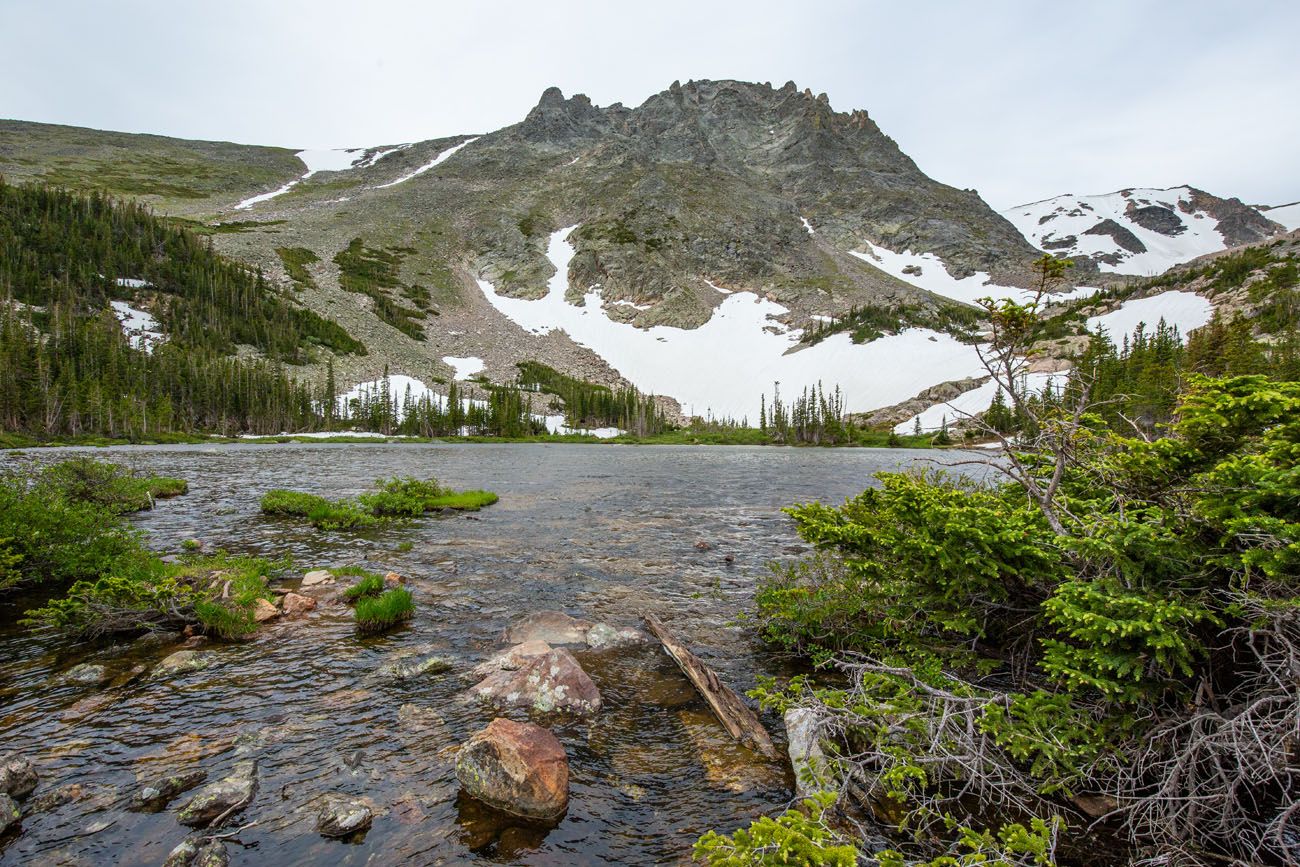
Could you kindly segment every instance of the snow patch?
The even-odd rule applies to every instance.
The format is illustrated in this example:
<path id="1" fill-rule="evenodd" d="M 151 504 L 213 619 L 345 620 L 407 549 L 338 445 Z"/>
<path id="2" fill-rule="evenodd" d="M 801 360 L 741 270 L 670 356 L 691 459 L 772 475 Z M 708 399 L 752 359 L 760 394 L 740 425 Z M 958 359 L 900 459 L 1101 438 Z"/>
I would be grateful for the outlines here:
<path id="1" fill-rule="evenodd" d="M 130 345 L 147 353 L 151 353 L 156 345 L 166 341 L 166 336 L 160 329 L 160 324 L 156 318 L 147 312 L 130 306 L 125 301 L 110 301 L 111 308 L 118 319 Z M 135 281 L 146 285 L 142 281 Z"/>
<path id="2" fill-rule="evenodd" d="M 866 242 L 868 252 L 850 251 L 850 254 L 905 282 L 938 295 L 969 304 L 981 298 L 991 297 L 995 300 L 1011 299 L 1022 302 L 1029 299 L 1028 291 L 1018 287 L 1007 287 L 993 283 L 986 272 L 978 272 L 962 279 L 952 278 L 941 258 L 929 253 L 917 254 L 906 251 L 899 253 Z"/>
<path id="3" fill-rule="evenodd" d="M 120 287 L 135 288 L 143 288 L 151 286 L 149 282 L 143 279 L 125 278 L 119 278 L 115 280 L 115 284 Z"/>
<path id="4" fill-rule="evenodd" d="M 810 236 L 815 235 L 815 230 L 806 217 L 801 216 L 800 219 L 804 228 Z"/>
<path id="5" fill-rule="evenodd" d="M 705 282 L 709 287 L 722 294 L 729 295 L 733 293 L 733 290 L 728 289 L 715 284 L 712 282 L 706 279 Z"/>
<path id="6" fill-rule="evenodd" d="M 1010 400 L 994 381 L 990 378 L 987 382 L 948 401 L 931 406 L 919 414 L 895 426 L 894 432 L 901 435 L 916 432 L 916 419 L 920 419 L 922 432 L 934 432 L 940 430 L 945 421 L 950 425 L 988 410 L 992 406 L 996 393 L 1001 390 L 1009 405 Z M 1044 373 L 1031 373 L 1024 377 L 1022 387 L 1023 393 L 1040 394 L 1049 381 L 1063 382 L 1068 374 L 1061 372 L 1056 374 Z"/>
<path id="7" fill-rule="evenodd" d="M 477 140 L 481 136 L 474 136 L 459 144 L 440 152 L 434 159 L 411 172 L 391 182 L 379 185 L 377 189 L 389 188 L 405 182 L 430 170 L 441 164 L 451 157 L 460 150 Z"/>
<path id="8" fill-rule="evenodd" d="M 1208 323 L 1213 316 L 1213 306 L 1210 301 L 1194 293 L 1180 290 L 1170 290 L 1151 297 L 1127 301 L 1118 309 L 1109 313 L 1089 318 L 1087 322 L 1087 330 L 1095 332 L 1102 327 L 1116 344 L 1136 329 L 1139 324 L 1145 323 L 1148 333 L 1154 331 L 1158 322 L 1163 319 L 1167 325 L 1177 327 L 1184 343 L 1189 332 Z"/>
<path id="9" fill-rule="evenodd" d="M 848 334 L 835 334 L 812 346 L 799 346 L 802 330 L 790 329 L 776 318 L 788 309 L 746 290 L 728 292 L 709 282 L 714 289 L 726 295 L 708 322 L 695 330 L 661 326 L 643 329 L 609 319 L 598 291 L 587 292 L 582 307 L 567 303 L 568 269 L 575 250 L 566 239 L 576 225 L 551 234 L 547 254 L 557 271 L 548 282 L 548 295 L 535 301 L 504 296 L 487 280 L 476 281 L 492 306 L 526 330 L 543 335 L 558 329 L 596 353 L 643 392 L 677 397 L 688 415 L 754 419 L 764 394 L 770 397 L 776 381 L 787 398 L 821 382 L 826 390 L 841 386 L 848 412 L 858 412 L 898 403 L 939 382 L 979 375 L 983 371 L 975 349 L 943 333 L 914 328 L 864 344 L 853 344 Z"/>
<path id="10" fill-rule="evenodd" d="M 452 367 L 454 371 L 454 380 L 465 380 L 485 370 L 485 362 L 480 358 L 471 356 L 467 357 L 443 356 L 442 361 Z"/>
<path id="11" fill-rule="evenodd" d="M 257 204 L 277 197 L 287 192 L 299 183 L 319 172 L 343 171 L 355 167 L 365 151 L 364 147 L 351 149 L 308 149 L 300 151 L 295 154 L 307 167 L 307 171 L 299 177 L 270 192 L 254 196 L 237 203 L 234 210 L 246 210 Z"/>
<path id="12" fill-rule="evenodd" d="M 1201 212 L 1186 213 L 1180 206 L 1191 208 L 1192 190 L 1186 186 L 1167 189 L 1136 188 L 1102 195 L 1080 196 L 1068 194 L 1011 208 L 1001 213 L 1034 245 L 1049 252 L 1091 257 L 1097 254 L 1112 254 L 1121 258 L 1116 265 L 1098 261 L 1099 268 L 1105 272 L 1142 276 L 1157 275 L 1176 265 L 1208 253 L 1224 249 L 1226 244 L 1218 229 L 1218 222 Z M 1184 228 L 1177 234 L 1168 235 L 1145 228 L 1130 220 L 1126 212 L 1130 202 L 1138 207 L 1159 206 L 1172 210 Z M 1108 218 L 1132 233 L 1146 247 L 1146 252 L 1136 254 L 1121 248 L 1109 235 L 1089 235 L 1084 233 Z M 1075 239 L 1070 246 L 1047 248 L 1046 244 L 1063 241 L 1071 236 Z"/>
<path id="13" fill-rule="evenodd" d="M 1281 224 L 1291 231 L 1300 229 L 1300 201 L 1286 205 L 1267 208 L 1262 211 L 1264 216 L 1273 221 Z"/>

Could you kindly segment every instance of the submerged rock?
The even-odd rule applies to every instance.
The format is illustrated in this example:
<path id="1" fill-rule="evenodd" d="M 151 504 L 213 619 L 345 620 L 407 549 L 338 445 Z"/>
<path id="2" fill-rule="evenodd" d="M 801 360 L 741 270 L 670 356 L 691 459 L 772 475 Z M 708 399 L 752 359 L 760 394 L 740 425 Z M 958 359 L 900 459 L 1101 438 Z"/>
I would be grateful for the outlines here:
<path id="1" fill-rule="evenodd" d="M 452 662 L 445 657 L 429 653 L 421 649 L 394 652 L 389 656 L 389 660 L 378 669 L 377 674 L 382 678 L 400 681 L 410 680 L 431 673 L 441 673 L 452 669 Z"/>
<path id="2" fill-rule="evenodd" d="M 195 769 L 151 780 L 143 784 L 132 797 L 131 809 L 139 811 L 154 812 L 162 810 L 172 799 L 202 783 L 207 777 L 207 772 L 201 769 Z"/>
<path id="3" fill-rule="evenodd" d="M 373 820 L 373 812 L 370 807 L 360 800 L 336 794 L 324 796 L 324 802 L 317 816 L 317 830 L 323 836 L 333 838 L 347 837 L 370 828 Z"/>
<path id="4" fill-rule="evenodd" d="M 154 668 L 151 676 L 156 678 L 203 670 L 212 665 L 216 658 L 212 652 L 203 652 L 191 649 L 183 649 L 174 652 L 162 659 Z"/>
<path id="5" fill-rule="evenodd" d="M 176 812 L 179 823 L 193 827 L 205 827 L 222 815 L 232 815 L 248 806 L 255 796 L 257 789 L 257 760 L 245 760 L 237 763 L 229 776 L 206 786 Z"/>
<path id="6" fill-rule="evenodd" d="M 471 689 L 475 695 L 502 707 L 520 707 L 543 713 L 564 712 L 586 715 L 595 714 L 600 710 L 602 700 L 598 689 L 583 669 L 568 651 L 558 648 L 532 659 L 516 670 L 503 670 L 490 674 Z"/>
<path id="7" fill-rule="evenodd" d="M 224 842 L 217 839 L 209 839 L 198 836 L 192 836 L 187 838 L 171 850 L 162 867 L 228 867 L 229 857 Z"/>
<path id="8" fill-rule="evenodd" d="M 79 784 L 66 784 L 57 788 L 43 793 L 34 797 L 25 805 L 24 816 L 47 812 L 51 811 L 81 798 L 84 788 Z"/>
<path id="9" fill-rule="evenodd" d="M 63 683 L 85 686 L 97 686 L 109 680 L 106 667 L 100 664 L 81 663 L 67 670 L 62 677 Z"/>
<path id="10" fill-rule="evenodd" d="M 652 639 L 644 631 L 631 627 L 616 628 L 604 623 L 597 623 L 590 627 L 586 634 L 585 639 L 588 647 L 597 650 L 643 645 L 651 643 Z"/>
<path id="11" fill-rule="evenodd" d="M 558 820 L 567 811 L 568 793 L 568 762 L 563 746 L 551 732 L 537 725 L 498 718 L 470 738 L 457 755 L 456 776 L 465 792 L 492 807 L 518 817 L 551 822 Z"/>
<path id="12" fill-rule="evenodd" d="M 736 793 L 785 789 L 787 783 L 787 775 L 783 767 L 733 740 L 713 714 L 707 711 L 683 709 L 678 711 L 678 716 L 710 783 Z"/>
<path id="13" fill-rule="evenodd" d="M 528 615 L 514 623 L 504 631 L 502 640 L 508 643 L 515 644 L 536 640 L 544 641 L 551 644 L 583 644 L 586 640 L 586 634 L 593 624 L 589 621 L 577 619 L 558 611 L 540 611 Z"/>
<path id="14" fill-rule="evenodd" d="M 17 804 L 11 796 L 7 794 L 0 793 L 0 836 L 21 823 L 22 814 Z"/>
<path id="15" fill-rule="evenodd" d="M 26 758 L 15 753 L 10 753 L 0 758 L 0 792 L 17 800 L 23 799 L 35 789 L 39 781 L 38 775 L 32 762 Z"/>

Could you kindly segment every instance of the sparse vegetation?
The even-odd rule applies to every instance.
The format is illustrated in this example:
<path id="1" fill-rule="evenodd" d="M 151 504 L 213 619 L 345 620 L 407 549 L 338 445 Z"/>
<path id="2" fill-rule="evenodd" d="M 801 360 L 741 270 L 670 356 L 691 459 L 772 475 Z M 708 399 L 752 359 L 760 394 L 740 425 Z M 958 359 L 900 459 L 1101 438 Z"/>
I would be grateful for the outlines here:
<path id="1" fill-rule="evenodd" d="M 425 337 L 422 322 L 430 312 L 428 290 L 422 286 L 402 283 L 399 272 L 404 255 L 411 251 L 407 248 L 376 249 L 368 247 L 359 236 L 333 258 L 340 269 L 340 287 L 347 291 L 365 294 L 373 300 L 375 316 L 414 339 L 423 341 Z M 390 297 L 387 290 L 397 290 L 416 305 L 416 310 L 401 306 Z"/>
<path id="2" fill-rule="evenodd" d="M 287 274 L 299 288 L 307 288 L 312 289 L 319 288 L 308 268 L 309 265 L 319 262 L 319 258 L 312 250 L 302 247 L 280 247 L 275 250 L 283 265 Z"/>
<path id="3" fill-rule="evenodd" d="M 384 580 L 382 576 L 372 573 L 363 573 L 361 580 L 345 589 L 343 594 L 347 600 L 356 602 L 359 598 L 377 596 L 384 592 Z"/>

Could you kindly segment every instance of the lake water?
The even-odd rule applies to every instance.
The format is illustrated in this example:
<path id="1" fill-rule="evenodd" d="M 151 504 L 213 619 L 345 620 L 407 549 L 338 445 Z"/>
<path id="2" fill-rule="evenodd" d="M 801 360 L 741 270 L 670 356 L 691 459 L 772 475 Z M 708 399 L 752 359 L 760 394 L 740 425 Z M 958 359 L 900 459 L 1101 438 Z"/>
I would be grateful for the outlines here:
<path id="1" fill-rule="evenodd" d="M 757 675 L 789 670 L 736 623 L 771 561 L 796 557 L 802 547 L 781 507 L 811 500 L 837 504 L 867 486 L 873 473 L 944 455 L 900 450 L 554 445 L 312 445 L 140 447 L 90 451 L 147 473 L 186 478 L 191 492 L 134 518 L 156 548 L 174 551 L 189 537 L 235 552 L 295 558 L 290 584 L 311 568 L 360 565 L 407 575 L 418 609 L 410 625 L 381 638 L 358 638 L 347 606 L 323 606 L 306 619 L 270 624 L 244 643 L 214 645 L 217 665 L 163 681 L 130 674 L 176 648 L 125 643 L 75 644 L 7 627 L 0 629 L 0 752 L 17 749 L 37 762 L 42 780 L 38 794 L 64 782 L 82 784 L 82 799 L 25 820 L 23 833 L 0 844 L 0 864 L 157 865 L 187 833 L 170 812 L 136 813 L 124 809 L 139 779 L 198 765 L 216 780 L 242 758 L 260 760 L 258 797 L 228 828 L 252 822 L 229 848 L 232 864 L 681 864 L 705 829 L 731 830 L 764 813 L 778 812 L 793 798 L 787 769 L 766 765 L 734 746 L 659 647 L 574 652 L 603 693 L 604 709 L 592 722 L 548 721 L 570 756 L 571 802 L 564 820 L 552 830 L 521 827 L 459 797 L 452 764 L 456 748 L 497 714 L 466 696 L 465 672 L 499 648 L 502 629 L 527 612 L 548 608 L 615 625 L 639 625 L 642 613 L 654 612 L 738 691 L 750 689 Z M 261 516 L 257 501 L 267 489 L 285 487 L 339 498 L 364 492 L 377 477 L 432 476 L 453 487 L 494 489 L 501 503 L 474 515 L 435 516 L 366 533 L 319 533 L 303 523 Z M 359 843 L 325 841 L 313 828 L 319 797 L 330 791 L 368 798 L 377 812 L 373 827 Z M 374 672 L 393 651 L 428 646 L 455 661 L 452 671 L 399 684 L 381 679 Z M 59 674 L 84 660 L 106 664 L 116 679 L 105 688 L 62 685 Z M 0 461 L 55 460 L 75 451 L 63 449 Z M 763 718 L 783 748 L 779 717 Z M 9 600 L 0 622 L 12 621 L 19 601 Z"/>

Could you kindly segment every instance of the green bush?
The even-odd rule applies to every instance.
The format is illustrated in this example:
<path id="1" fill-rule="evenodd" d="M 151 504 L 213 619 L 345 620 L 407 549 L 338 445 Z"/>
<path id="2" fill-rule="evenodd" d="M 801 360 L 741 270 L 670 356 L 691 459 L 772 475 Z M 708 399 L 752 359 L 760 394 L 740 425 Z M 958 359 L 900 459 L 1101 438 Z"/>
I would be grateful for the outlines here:
<path id="1" fill-rule="evenodd" d="M 823 793 L 804 801 L 802 809 L 789 809 L 776 818 L 764 816 L 730 835 L 721 835 L 711 831 L 700 838 L 694 846 L 695 858 L 713 867 L 760 867 L 786 865 L 793 867 L 857 867 L 858 851 L 851 841 L 831 828 L 826 822 L 825 813 L 834 803 L 834 795 Z"/>
<path id="2" fill-rule="evenodd" d="M 73 501 L 100 505 L 118 514 L 151 509 L 155 498 L 180 496 L 188 491 L 187 483 L 180 479 L 139 476 L 122 466 L 85 457 L 76 457 L 47 467 L 40 471 L 36 484 L 47 494 Z"/>
<path id="3" fill-rule="evenodd" d="M 414 613 L 414 605 L 412 595 L 407 589 L 398 587 L 385 592 L 378 596 L 362 596 L 357 599 L 355 609 L 355 618 L 357 630 L 364 634 L 373 634 L 385 631 L 410 619 Z"/>
<path id="4" fill-rule="evenodd" d="M 357 500 L 376 517 L 416 517 L 433 508 L 430 503 L 452 492 L 439 486 L 435 479 L 421 480 L 409 477 L 377 481 L 378 491 L 360 495 Z"/>
<path id="5" fill-rule="evenodd" d="M 252 631 L 256 626 L 253 615 L 258 598 L 270 599 L 265 576 L 285 567 L 287 563 L 221 554 L 168 564 L 142 547 L 93 580 L 76 581 L 63 597 L 53 599 L 41 607 L 27 612 L 25 622 L 83 637 L 181 627 L 188 624 L 199 624 L 212 634 L 229 639 Z"/>

